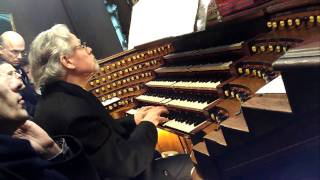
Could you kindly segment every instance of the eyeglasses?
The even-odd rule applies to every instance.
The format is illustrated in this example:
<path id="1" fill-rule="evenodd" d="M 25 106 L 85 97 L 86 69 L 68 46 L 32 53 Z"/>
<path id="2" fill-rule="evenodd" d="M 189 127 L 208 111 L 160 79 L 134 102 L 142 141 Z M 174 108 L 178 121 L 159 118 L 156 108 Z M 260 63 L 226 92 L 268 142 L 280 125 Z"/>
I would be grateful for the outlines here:
<path id="1" fill-rule="evenodd" d="M 81 44 L 77 46 L 74 47 L 74 50 L 79 49 L 85 49 L 88 54 L 92 53 L 91 52 L 88 47 L 86 42 L 81 42 Z"/>

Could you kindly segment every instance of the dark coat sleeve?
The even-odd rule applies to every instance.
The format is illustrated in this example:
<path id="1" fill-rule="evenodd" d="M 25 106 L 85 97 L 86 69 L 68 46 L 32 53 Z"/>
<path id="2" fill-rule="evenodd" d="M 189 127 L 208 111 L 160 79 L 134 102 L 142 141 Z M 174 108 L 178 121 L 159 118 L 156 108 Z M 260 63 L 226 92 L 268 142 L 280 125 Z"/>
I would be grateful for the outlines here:
<path id="1" fill-rule="evenodd" d="M 133 177 L 139 174 L 147 168 L 152 163 L 154 149 L 157 139 L 157 134 L 155 126 L 149 122 L 144 122 L 140 123 L 126 140 L 114 131 L 106 124 L 92 117 L 78 117 L 77 120 L 72 123 L 69 128 L 69 133 L 80 139 L 94 164 L 100 173 L 109 176 L 114 176 Z"/>
<path id="2" fill-rule="evenodd" d="M 153 155 L 157 139 L 157 131 L 155 126 L 150 122 L 143 122 L 136 126 L 128 138 L 124 138 L 117 130 L 119 127 L 110 116 L 101 116 L 101 112 L 95 110 L 99 107 L 90 106 L 84 101 L 78 100 L 70 109 L 68 114 L 64 113 L 63 116 L 68 116 L 67 119 L 72 119 L 67 129 L 67 133 L 74 136 L 80 140 L 93 163 L 99 172 L 99 173 L 107 176 L 126 177 L 133 177 L 139 174 L 149 166 L 150 166 L 153 159 Z"/>
<path id="3" fill-rule="evenodd" d="M 29 180 L 33 179 L 42 180 L 67 180 L 67 178 L 59 172 L 52 168 L 52 164 L 48 161 L 41 158 L 34 150 L 31 145 L 29 141 L 20 139 L 14 139 L 8 136 L 4 136 L 0 135 L 0 179 L 13 180 L 18 179 Z"/>
<path id="4" fill-rule="evenodd" d="M 99 101 L 94 96 L 75 87 L 71 87 L 68 91 L 61 88 L 59 90 L 55 89 L 49 92 L 42 97 L 39 102 L 36 110 L 35 121 L 42 127 L 52 136 L 66 134 L 73 136 L 81 142 L 92 163 L 101 175 L 108 177 L 133 177 L 139 174 L 150 166 L 152 162 L 155 147 L 157 140 L 157 134 L 156 127 L 150 122 L 143 122 L 134 128 L 129 136 L 125 136 L 126 132 L 122 126 L 117 123 L 110 117 L 105 109 Z M 56 85 L 50 88 L 57 88 L 57 83 Z"/>
<path id="5" fill-rule="evenodd" d="M 119 125 L 125 129 L 125 133 L 122 136 L 126 138 L 128 138 L 132 132 L 133 132 L 136 127 L 135 120 L 134 122 L 134 117 L 132 116 L 126 116 L 122 118 L 115 121 L 119 124 Z"/>
<path id="6" fill-rule="evenodd" d="M 91 163 L 88 157 L 84 151 L 80 141 L 71 136 L 67 136 L 63 135 L 65 136 L 58 136 L 54 137 L 54 140 L 57 141 L 61 140 L 62 138 L 64 139 L 66 143 L 65 144 L 67 148 L 64 152 L 57 157 L 51 160 L 52 164 L 53 164 L 52 167 L 59 172 L 63 174 L 70 179 L 79 180 L 96 180 L 100 179 L 96 170 L 92 164 Z"/>

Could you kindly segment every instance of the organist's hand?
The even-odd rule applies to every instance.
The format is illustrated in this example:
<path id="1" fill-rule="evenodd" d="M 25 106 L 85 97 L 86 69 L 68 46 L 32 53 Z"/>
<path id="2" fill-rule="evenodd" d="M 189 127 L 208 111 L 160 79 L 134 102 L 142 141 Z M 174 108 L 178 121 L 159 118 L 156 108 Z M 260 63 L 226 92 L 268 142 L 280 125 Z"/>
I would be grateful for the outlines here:
<path id="1" fill-rule="evenodd" d="M 148 110 L 154 107 L 155 106 L 145 106 L 141 108 L 134 114 L 134 119 L 137 126 L 141 121 L 142 121 L 147 113 Z"/>
<path id="2" fill-rule="evenodd" d="M 151 122 L 156 126 L 160 123 L 168 121 L 168 119 L 164 117 L 161 117 L 161 114 L 167 114 L 169 113 L 167 109 L 168 108 L 166 108 L 162 106 L 156 106 L 152 107 L 147 110 L 146 111 L 144 116 L 142 120 L 140 121 L 147 121 Z"/>

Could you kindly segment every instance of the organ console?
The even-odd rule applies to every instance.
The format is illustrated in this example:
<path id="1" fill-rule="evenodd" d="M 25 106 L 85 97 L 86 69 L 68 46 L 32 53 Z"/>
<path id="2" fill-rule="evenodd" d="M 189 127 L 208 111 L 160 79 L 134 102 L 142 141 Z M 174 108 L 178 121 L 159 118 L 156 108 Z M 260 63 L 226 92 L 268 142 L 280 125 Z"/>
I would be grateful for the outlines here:
<path id="1" fill-rule="evenodd" d="M 134 114 L 137 108 L 146 105 L 164 105 L 171 111 L 167 116 L 169 121 L 159 125 L 161 129 L 177 134 L 182 142 L 184 151 L 190 154 L 195 166 L 195 172 L 201 179 L 275 179 L 282 177 L 289 180 L 297 174 L 310 177 L 319 177 L 313 165 L 319 166 L 319 160 L 311 157 L 320 153 L 309 149 L 319 149 L 319 115 L 315 112 L 319 112 L 320 16 L 320 2 L 316 0 L 273 0 L 269 1 L 251 1 L 247 4 L 239 2 L 233 6 L 231 1 L 213 1 L 212 16 L 207 23 L 207 31 L 156 41 L 139 46 L 132 50 L 123 52 L 100 61 L 100 72 L 96 73 L 88 82 L 87 89 L 99 99 L 116 119 L 126 114 Z M 287 93 L 255 93 L 262 87 L 281 76 Z M 309 160 L 302 162 L 307 169 L 297 170 L 300 157 Z M 236 8 L 230 11 L 229 6 Z"/>

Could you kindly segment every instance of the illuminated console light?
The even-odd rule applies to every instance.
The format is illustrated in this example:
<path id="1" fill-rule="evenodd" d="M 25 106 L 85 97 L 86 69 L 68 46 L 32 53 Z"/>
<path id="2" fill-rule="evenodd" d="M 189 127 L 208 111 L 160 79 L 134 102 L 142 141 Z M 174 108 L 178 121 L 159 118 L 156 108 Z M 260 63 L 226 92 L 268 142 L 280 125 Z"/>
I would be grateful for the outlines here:
<path id="1" fill-rule="evenodd" d="M 236 99 L 240 101 L 241 101 L 241 99 L 239 93 L 236 94 Z"/>
<path id="2" fill-rule="evenodd" d="M 102 79 L 102 82 L 106 82 L 106 78 L 104 76 Z"/>
<path id="3" fill-rule="evenodd" d="M 225 89 L 224 94 L 226 97 L 229 97 L 229 92 L 230 91 L 226 90 Z"/>
<path id="4" fill-rule="evenodd" d="M 314 23 L 315 21 L 315 17 L 313 16 L 309 16 L 309 21 L 310 23 Z"/>
<path id="5" fill-rule="evenodd" d="M 283 28 L 284 26 L 285 28 L 285 21 L 283 20 L 281 20 L 279 24 L 281 25 L 279 26 Z"/>
<path id="6" fill-rule="evenodd" d="M 272 22 L 272 26 L 275 30 L 277 27 L 278 26 L 276 21 Z"/>
<path id="7" fill-rule="evenodd" d="M 260 48 L 261 52 L 265 52 L 266 49 L 265 46 L 260 46 Z"/>
<path id="8" fill-rule="evenodd" d="M 301 21 L 298 17 L 296 20 L 295 18 L 295 22 L 296 26 L 300 26 L 301 25 Z"/>
<path id="9" fill-rule="evenodd" d="M 320 15 L 317 15 L 317 23 L 319 23 L 320 25 Z"/>
<path id="10" fill-rule="evenodd" d="M 257 70 L 255 69 L 253 69 L 252 72 L 254 76 L 257 76 Z"/>
<path id="11" fill-rule="evenodd" d="M 99 91 L 101 90 L 97 89 L 94 91 L 98 94 L 101 92 Z"/>
<path id="12" fill-rule="evenodd" d="M 248 75 L 250 75 L 250 69 L 246 68 L 248 69 L 245 69 L 245 73 Z"/>
<path id="13" fill-rule="evenodd" d="M 243 70 L 240 66 L 238 69 L 238 73 L 241 74 L 243 74 Z"/>
<path id="14" fill-rule="evenodd" d="M 90 83 L 91 86 L 94 86 L 94 82 L 92 80 Z"/>
<path id="15" fill-rule="evenodd" d="M 235 96 L 235 92 L 233 91 L 232 90 L 230 94 L 232 95 L 230 96 L 234 98 Z"/>
<path id="16" fill-rule="evenodd" d="M 105 87 L 103 87 L 100 89 L 104 92 L 106 90 Z"/>
<path id="17" fill-rule="evenodd" d="M 272 22 L 270 21 L 267 22 L 267 27 L 270 28 L 272 28 Z"/>
<path id="18" fill-rule="evenodd" d="M 262 77 L 261 72 L 260 70 L 257 71 L 258 77 Z"/>
<path id="19" fill-rule="evenodd" d="M 252 46 L 251 48 L 252 52 L 255 52 L 253 53 L 257 52 L 257 50 L 256 46 Z"/>
<path id="20" fill-rule="evenodd" d="M 276 46 L 276 52 L 281 52 L 281 46 L 277 45 L 279 46 Z"/>
<path id="21" fill-rule="evenodd" d="M 288 26 L 292 26 L 293 24 L 293 23 L 292 19 L 288 19 L 287 22 Z"/>
<path id="22" fill-rule="evenodd" d="M 271 45 L 269 45 L 268 48 L 269 51 L 272 52 L 274 51 L 274 47 Z"/>
<path id="23" fill-rule="evenodd" d="M 97 80 L 95 80 L 96 84 L 100 84 L 100 82 L 97 78 Z"/>

